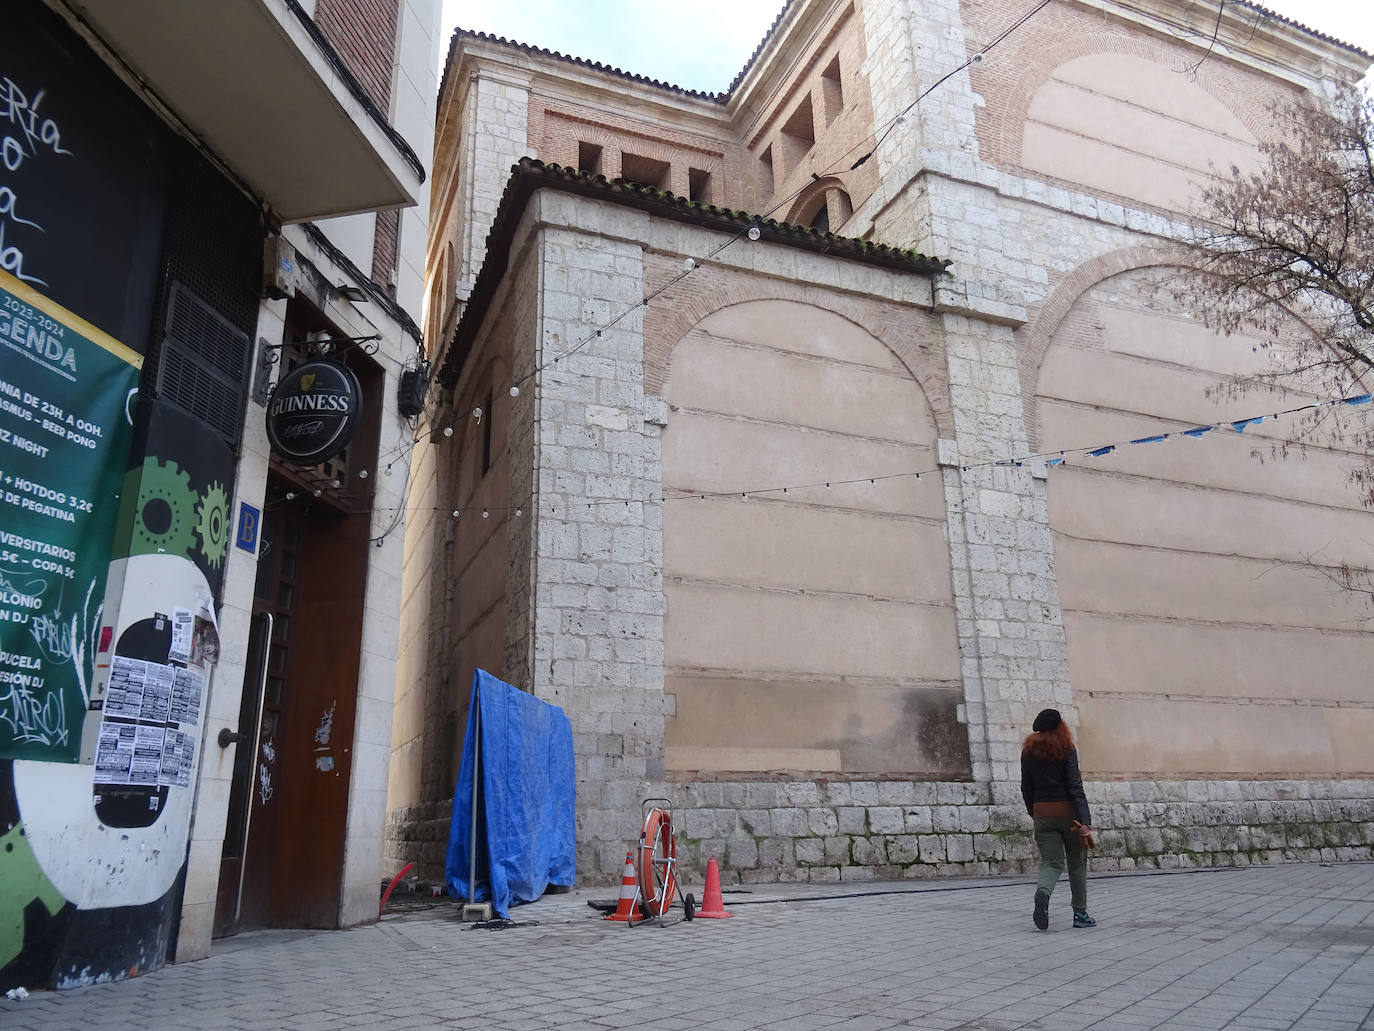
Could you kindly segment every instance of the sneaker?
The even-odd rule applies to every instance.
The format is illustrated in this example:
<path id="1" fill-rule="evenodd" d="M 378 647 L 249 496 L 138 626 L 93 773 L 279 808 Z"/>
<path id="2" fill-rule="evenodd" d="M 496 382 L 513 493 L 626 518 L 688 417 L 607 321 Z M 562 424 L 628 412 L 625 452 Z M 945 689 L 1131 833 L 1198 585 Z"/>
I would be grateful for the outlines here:
<path id="1" fill-rule="evenodd" d="M 1075 910 L 1073 917 L 1073 928 L 1087 928 L 1094 927 L 1098 924 L 1095 919 L 1088 915 L 1086 911 Z"/>
<path id="2" fill-rule="evenodd" d="M 1037 890 L 1034 897 L 1033 921 L 1036 927 L 1043 931 L 1048 929 L 1048 907 L 1050 895 L 1042 890 Z"/>

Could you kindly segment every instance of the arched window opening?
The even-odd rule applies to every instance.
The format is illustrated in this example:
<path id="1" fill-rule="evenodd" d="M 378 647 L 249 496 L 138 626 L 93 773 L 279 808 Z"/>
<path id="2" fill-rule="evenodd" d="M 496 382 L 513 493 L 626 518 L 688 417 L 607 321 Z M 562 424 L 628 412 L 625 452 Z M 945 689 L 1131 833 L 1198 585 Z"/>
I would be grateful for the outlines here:
<path id="1" fill-rule="evenodd" d="M 819 232 L 832 232 L 843 226 L 853 216 L 853 206 L 849 195 L 839 187 L 830 186 L 804 199 L 794 210 L 792 216 L 789 220 L 795 224 L 804 225 Z"/>

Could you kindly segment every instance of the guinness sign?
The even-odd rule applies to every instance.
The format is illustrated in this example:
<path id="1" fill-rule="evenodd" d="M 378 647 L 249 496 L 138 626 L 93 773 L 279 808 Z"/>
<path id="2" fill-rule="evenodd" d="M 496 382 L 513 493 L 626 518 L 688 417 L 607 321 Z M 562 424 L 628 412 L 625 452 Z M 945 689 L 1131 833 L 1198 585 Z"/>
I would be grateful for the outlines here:
<path id="1" fill-rule="evenodd" d="M 293 464 L 306 467 L 317 465 L 335 456 L 349 444 L 355 432 L 362 410 L 361 387 L 355 375 L 346 365 L 326 360 L 310 360 L 299 365 L 280 381 L 267 406 L 266 429 L 272 448 L 282 457 Z"/>

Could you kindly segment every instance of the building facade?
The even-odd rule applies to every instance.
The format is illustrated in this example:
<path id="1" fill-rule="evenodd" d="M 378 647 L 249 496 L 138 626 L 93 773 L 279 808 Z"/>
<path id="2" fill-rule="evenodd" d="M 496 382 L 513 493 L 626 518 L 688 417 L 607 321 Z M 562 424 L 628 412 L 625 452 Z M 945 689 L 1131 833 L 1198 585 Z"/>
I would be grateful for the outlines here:
<path id="1" fill-rule="evenodd" d="M 1053 0 L 1022 19 L 981 0 L 792 0 L 727 94 L 702 95 L 462 29 L 453 38 L 439 93 L 427 323 L 442 391 L 426 449 L 412 467 L 386 854 L 439 880 L 472 669 L 481 667 L 566 709 L 577 748 L 579 878 L 613 884 L 646 796 L 672 798 L 689 865 L 717 858 L 727 879 L 820 881 L 1024 870 L 1034 856 L 1019 790 L 1019 746 L 1039 708 L 1059 707 L 1076 730 L 1098 829 L 1099 869 L 1369 857 L 1374 838 L 1374 700 L 1360 672 L 1374 653 L 1362 602 L 1328 575 L 1343 563 L 1362 566 L 1370 518 L 1351 483 L 1341 420 L 1360 416 L 1298 381 L 1236 394 L 1221 389 L 1270 360 L 1257 339 L 1211 333 L 1173 295 L 1197 189 L 1212 168 L 1251 167 L 1274 130 L 1269 106 L 1360 78 L 1371 56 L 1251 5 L 1158 4 Z M 1304 459 L 1280 458 L 1288 425 L 1269 416 L 1308 403 L 1323 405 Z"/>
<path id="2" fill-rule="evenodd" d="M 381 870 L 405 483 L 415 416 L 401 382 L 423 374 L 423 270 L 437 57 L 438 0 L 267 0 L 230 4 L 23 3 L 9 7 L 0 41 L 0 221 L 4 314 L 0 603 L 0 977 L 3 987 L 82 986 L 209 955 L 211 938 L 261 926 L 342 926 L 374 918 Z M 269 440 L 268 413 L 317 405 L 329 382 L 348 417 L 279 423 Z"/>

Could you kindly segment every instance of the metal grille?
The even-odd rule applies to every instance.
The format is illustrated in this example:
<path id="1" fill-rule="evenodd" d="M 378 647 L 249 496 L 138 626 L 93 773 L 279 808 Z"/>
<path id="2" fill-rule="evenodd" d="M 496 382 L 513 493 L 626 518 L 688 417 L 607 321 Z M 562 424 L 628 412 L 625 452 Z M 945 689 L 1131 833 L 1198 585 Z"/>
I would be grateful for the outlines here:
<path id="1" fill-rule="evenodd" d="M 156 393 L 209 425 L 233 448 L 239 441 L 252 351 L 249 337 L 226 320 L 179 282 L 172 282 L 157 371 Z"/>
<path id="2" fill-rule="evenodd" d="M 180 140 L 168 147 L 168 199 L 163 230 L 163 292 L 155 325 L 159 328 L 149 356 L 153 386 L 159 397 L 211 425 L 231 448 L 238 449 L 252 363 L 252 339 L 258 315 L 263 231 L 256 207 L 196 151 Z"/>

